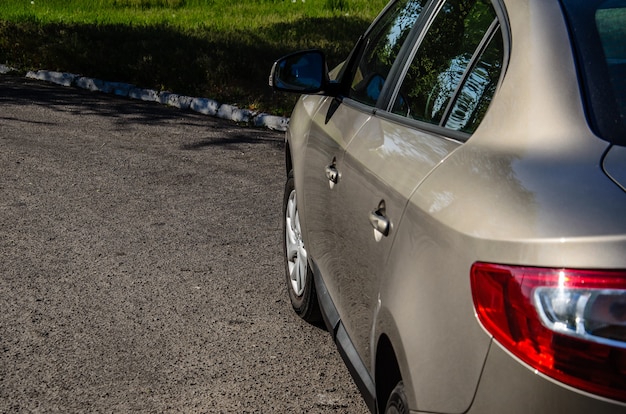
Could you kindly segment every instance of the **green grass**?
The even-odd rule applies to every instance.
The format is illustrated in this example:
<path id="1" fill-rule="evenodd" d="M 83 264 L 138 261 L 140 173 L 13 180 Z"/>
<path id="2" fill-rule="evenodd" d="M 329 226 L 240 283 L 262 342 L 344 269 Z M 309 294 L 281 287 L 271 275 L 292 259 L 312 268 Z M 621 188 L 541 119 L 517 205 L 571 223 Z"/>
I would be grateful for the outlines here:
<path id="1" fill-rule="evenodd" d="M 0 62 L 24 71 L 43 69 L 71 72 L 108 80 L 132 83 L 142 87 L 196 96 L 210 97 L 224 103 L 235 104 L 247 108 L 283 114 L 290 112 L 295 97 L 272 92 L 267 83 L 269 69 L 276 58 L 295 50 L 317 48 L 325 50 L 331 67 L 345 58 L 359 36 L 384 6 L 387 0 L 296 0 L 237 0 L 0 0 Z"/>

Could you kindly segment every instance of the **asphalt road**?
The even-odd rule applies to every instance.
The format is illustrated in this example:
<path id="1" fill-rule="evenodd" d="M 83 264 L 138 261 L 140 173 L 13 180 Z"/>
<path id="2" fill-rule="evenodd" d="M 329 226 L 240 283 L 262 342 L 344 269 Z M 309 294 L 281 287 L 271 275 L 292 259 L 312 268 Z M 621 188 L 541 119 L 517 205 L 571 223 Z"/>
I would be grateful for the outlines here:
<path id="1" fill-rule="evenodd" d="M 0 75 L 0 373 L 0 412 L 158 412 L 363 413 L 367 411 L 327 332 L 303 322 L 292 313 L 284 285 L 281 239 L 281 211 L 284 159 L 282 134 L 239 127 L 232 123 L 167 107 Z"/>

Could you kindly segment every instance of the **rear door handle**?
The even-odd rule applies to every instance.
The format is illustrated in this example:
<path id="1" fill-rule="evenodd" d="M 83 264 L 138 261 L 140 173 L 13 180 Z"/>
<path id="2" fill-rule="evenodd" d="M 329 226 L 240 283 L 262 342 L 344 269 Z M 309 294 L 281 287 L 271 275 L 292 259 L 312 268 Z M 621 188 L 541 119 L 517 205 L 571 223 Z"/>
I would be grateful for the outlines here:
<path id="1" fill-rule="evenodd" d="M 330 188 L 333 189 L 334 185 L 338 183 L 340 174 L 336 167 L 334 160 L 333 163 L 325 168 L 325 171 L 327 179 L 328 179 Z"/>
<path id="2" fill-rule="evenodd" d="M 388 236 L 391 228 L 391 224 L 390 220 L 386 216 L 386 208 L 384 200 L 382 200 L 376 210 L 372 211 L 369 215 L 369 219 L 370 223 L 374 229 L 374 234 L 376 241 L 380 241 L 384 235 L 384 238 Z"/>

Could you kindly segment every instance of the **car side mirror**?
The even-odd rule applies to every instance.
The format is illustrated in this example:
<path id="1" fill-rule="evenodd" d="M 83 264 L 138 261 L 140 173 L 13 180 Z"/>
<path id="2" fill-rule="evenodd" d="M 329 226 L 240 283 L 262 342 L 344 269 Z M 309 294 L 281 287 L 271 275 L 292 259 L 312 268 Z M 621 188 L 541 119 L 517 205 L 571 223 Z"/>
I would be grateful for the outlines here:
<path id="1" fill-rule="evenodd" d="M 327 66 L 325 55 L 320 50 L 309 50 L 294 53 L 286 56 L 276 61 L 272 67 L 269 79 L 269 83 L 275 90 L 288 92 L 301 93 L 315 93 L 323 91 L 329 83 Z"/>

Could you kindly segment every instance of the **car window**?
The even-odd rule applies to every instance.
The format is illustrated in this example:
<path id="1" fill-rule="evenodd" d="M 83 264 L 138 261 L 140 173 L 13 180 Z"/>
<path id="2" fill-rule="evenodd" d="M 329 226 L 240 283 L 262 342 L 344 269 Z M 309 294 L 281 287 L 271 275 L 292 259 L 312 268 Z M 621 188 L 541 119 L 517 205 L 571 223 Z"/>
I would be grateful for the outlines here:
<path id="1" fill-rule="evenodd" d="M 622 118 L 626 116 L 626 6 L 626 2 L 622 1 L 609 8 L 597 10 L 595 18 L 605 58 L 609 73 L 610 82 L 617 102 L 617 106 Z"/>
<path id="2" fill-rule="evenodd" d="M 497 30 L 487 47 L 477 60 L 463 84 L 444 125 L 447 128 L 472 134 L 484 116 L 494 94 L 501 73 L 503 61 L 503 39 L 500 30 Z"/>
<path id="3" fill-rule="evenodd" d="M 464 1 L 460 0 L 448 0 L 443 4 L 426 33 L 407 72 L 392 106 L 392 112 L 418 120 L 466 132 L 472 132 L 481 120 L 492 97 L 502 68 L 503 54 L 502 36 L 499 32 L 494 35 L 497 25 L 496 13 L 489 0 Z"/>
<path id="4" fill-rule="evenodd" d="M 375 106 L 393 64 L 403 44 L 428 0 L 401 0 L 393 4 L 378 21 L 365 40 L 365 45 L 352 78 L 349 97 L 367 105 Z"/>
<path id="5" fill-rule="evenodd" d="M 587 0 L 583 1 L 561 0 L 567 18 L 581 76 L 588 116 L 591 126 L 600 137 L 617 144 L 626 145 L 626 41 L 626 0 Z"/>

